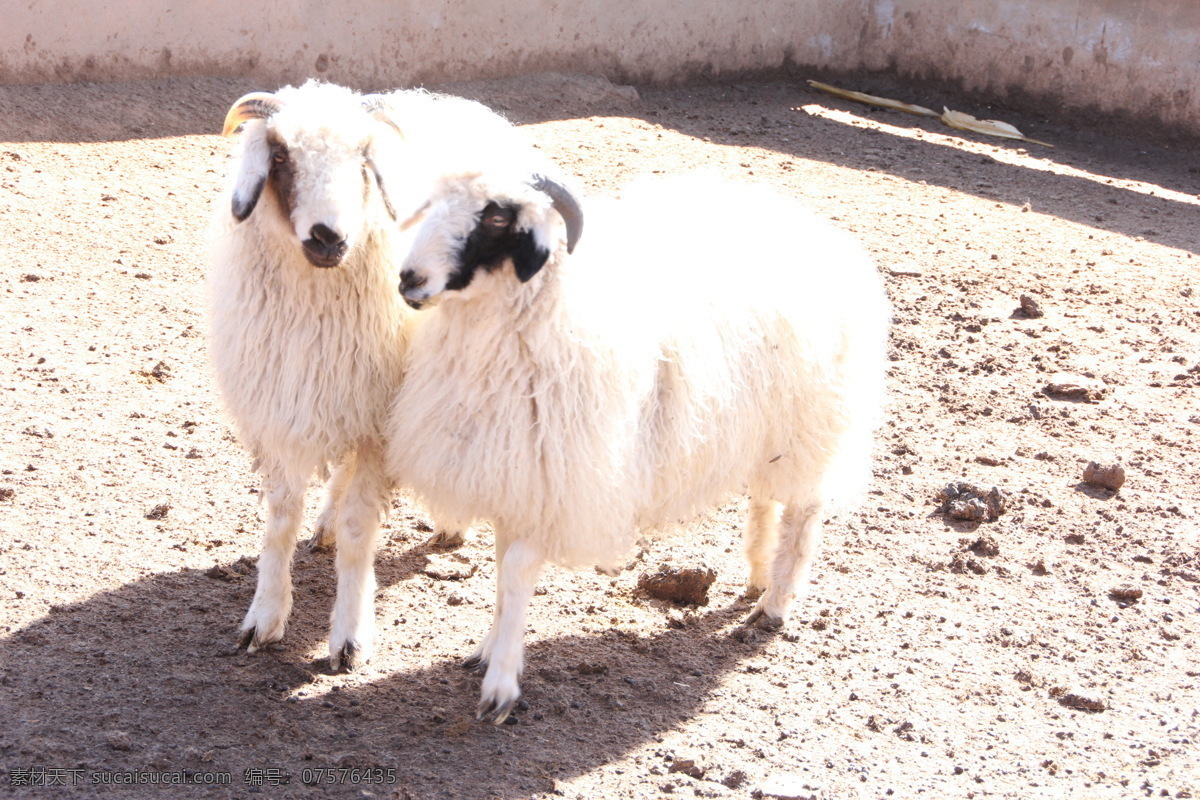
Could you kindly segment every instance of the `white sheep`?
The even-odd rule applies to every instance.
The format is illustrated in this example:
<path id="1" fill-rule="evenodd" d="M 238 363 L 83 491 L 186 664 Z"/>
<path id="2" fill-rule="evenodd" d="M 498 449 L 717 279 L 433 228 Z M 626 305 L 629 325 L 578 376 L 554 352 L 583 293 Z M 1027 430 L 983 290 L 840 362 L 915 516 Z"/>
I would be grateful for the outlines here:
<path id="1" fill-rule="evenodd" d="M 435 306 L 413 321 L 405 379 L 386 426 L 388 471 L 420 494 L 434 514 L 490 519 L 495 526 L 498 591 L 494 625 L 467 664 L 487 666 L 477 715 L 501 723 L 518 700 L 525 614 L 541 564 L 614 566 L 643 530 L 683 523 L 734 493 L 750 491 L 750 514 L 745 536 L 750 594 L 762 592 L 747 622 L 776 629 L 807 575 L 825 510 L 859 496 L 869 475 L 873 431 L 880 415 L 889 309 L 873 262 L 853 239 L 771 190 L 699 176 L 648 183 L 589 208 L 585 243 L 568 258 L 583 223 L 579 206 L 557 182 L 526 174 L 468 172 L 446 176 L 428 207 L 401 275 L 401 291 L 413 307 Z M 561 244 L 560 215 L 566 220 L 567 244 Z"/>
<path id="2" fill-rule="evenodd" d="M 283 637 L 292 604 L 291 565 L 309 478 L 332 464 L 337 467 L 311 543 L 315 546 L 337 543 L 338 586 L 329 639 L 331 668 L 353 668 L 370 657 L 373 643 L 374 549 L 381 516 L 386 513 L 392 488 L 383 471 L 381 428 L 401 378 L 408 312 L 394 289 L 407 242 L 400 225 L 427 195 L 437 166 L 505 145 L 520 150 L 523 142 L 509 123 L 477 103 L 415 90 L 365 97 L 343 87 L 310 82 L 300 87 L 248 95 L 236 101 L 226 117 L 225 135 L 242 130 L 226 191 L 218 204 L 211 288 L 211 351 L 221 393 L 263 480 L 268 516 L 255 596 L 240 629 L 239 645 L 252 652 Z M 442 534 L 450 542 L 460 537 L 458 523 Z"/>

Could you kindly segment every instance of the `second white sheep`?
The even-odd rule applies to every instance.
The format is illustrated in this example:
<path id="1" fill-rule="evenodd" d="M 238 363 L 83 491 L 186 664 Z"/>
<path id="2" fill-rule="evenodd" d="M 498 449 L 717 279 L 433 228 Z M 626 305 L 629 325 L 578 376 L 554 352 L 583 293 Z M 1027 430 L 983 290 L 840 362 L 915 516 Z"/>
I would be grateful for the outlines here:
<path id="1" fill-rule="evenodd" d="M 588 208 L 588 235 L 574 256 L 568 256 L 580 234 L 583 213 L 571 194 L 555 181 L 529 174 L 463 173 L 442 179 L 401 273 L 401 292 L 413 307 L 433 306 L 413 320 L 405 379 L 387 425 L 389 472 L 421 495 L 436 516 L 491 519 L 495 527 L 498 592 L 494 625 L 468 664 L 487 664 L 478 716 L 500 723 L 519 698 L 525 613 L 544 561 L 570 566 L 615 565 L 644 529 L 675 525 L 748 488 L 751 500 L 745 539 L 751 594 L 761 593 L 747 622 L 777 629 L 805 579 L 818 542 L 822 517 L 832 505 L 857 498 L 869 476 L 871 444 L 880 413 L 889 311 L 876 268 L 856 241 L 773 191 L 701 176 L 650 183 Z"/>

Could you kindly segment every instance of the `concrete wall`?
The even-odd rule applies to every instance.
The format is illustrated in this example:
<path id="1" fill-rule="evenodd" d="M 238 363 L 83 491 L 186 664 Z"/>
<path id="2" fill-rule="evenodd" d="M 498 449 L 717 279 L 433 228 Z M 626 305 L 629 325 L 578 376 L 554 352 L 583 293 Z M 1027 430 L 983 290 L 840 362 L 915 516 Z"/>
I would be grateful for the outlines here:
<path id="1" fill-rule="evenodd" d="M 949 80 L 988 96 L 1038 99 L 1050 105 L 1120 112 L 1200 134 L 1200 2 L 1193 0 L 883 0 L 874 0 L 865 24 L 859 54 L 863 68 L 895 70 L 904 75 Z"/>
<path id="2" fill-rule="evenodd" d="M 178 0 L 26 0 L 0 11 L 0 84 L 204 75 L 254 77 L 267 87 L 315 76 L 369 88 L 497 77 L 547 70 L 600 73 L 618 81 L 651 82 L 778 67 L 786 61 L 833 70 L 891 70 L 907 75 L 948 80 L 985 95 L 1004 97 L 1015 92 L 1071 105 L 1137 114 L 1200 134 L 1200 3 L 1188 0 L 753 0 L 460 0 Z"/>

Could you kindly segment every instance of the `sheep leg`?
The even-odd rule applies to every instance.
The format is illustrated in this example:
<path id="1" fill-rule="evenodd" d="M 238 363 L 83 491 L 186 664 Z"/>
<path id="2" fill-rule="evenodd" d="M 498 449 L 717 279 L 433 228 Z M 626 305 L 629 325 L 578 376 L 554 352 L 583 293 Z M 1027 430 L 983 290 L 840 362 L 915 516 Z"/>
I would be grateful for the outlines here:
<path id="1" fill-rule="evenodd" d="M 313 536 L 305 543 L 310 551 L 316 552 L 330 550 L 336 543 L 336 521 L 342 499 L 355 474 L 357 457 L 355 453 L 351 453 L 336 467 L 327 486 L 324 503 L 315 523 Z"/>
<path id="2" fill-rule="evenodd" d="M 749 503 L 749 512 L 744 537 L 745 554 L 750 567 L 750 571 L 745 596 L 749 599 L 756 599 L 762 595 L 769 583 L 769 564 L 770 556 L 775 550 L 778 538 L 779 516 L 779 504 L 771 499 L 763 500 L 752 494 Z"/>
<path id="3" fill-rule="evenodd" d="M 240 629 L 238 646 L 252 653 L 266 645 L 279 640 L 283 637 L 292 606 L 291 564 L 301 523 L 306 480 L 296 481 L 293 485 L 269 479 L 267 490 L 268 517 L 263 548 L 257 563 L 258 580 L 254 598 Z"/>
<path id="4" fill-rule="evenodd" d="M 374 601 L 376 586 L 374 562 L 379 527 L 391 492 L 384 470 L 381 446 L 375 442 L 362 442 L 358 448 L 355 467 L 341 502 L 336 524 L 337 546 L 336 564 L 337 580 L 337 596 L 332 610 L 329 643 L 329 667 L 335 672 L 341 670 L 352 671 L 368 661 L 373 652 L 375 624 Z"/>
<path id="5" fill-rule="evenodd" d="M 526 612 L 535 588 L 536 580 L 544 560 L 542 553 L 536 546 L 524 541 L 517 541 L 509 545 L 498 568 L 497 617 L 482 649 L 487 649 L 488 667 L 482 684 L 481 699 L 477 709 L 477 719 L 488 720 L 498 725 L 504 722 L 515 706 L 520 695 L 519 678 L 523 671 L 524 635 Z"/>
<path id="6" fill-rule="evenodd" d="M 497 530 L 495 541 L 495 558 L 498 587 L 497 597 L 494 609 L 494 617 L 493 624 L 488 633 L 472 655 L 463 662 L 462 666 L 470 671 L 484 672 L 489 665 L 493 646 L 500 627 L 499 622 L 503 613 L 505 604 L 505 594 L 499 590 L 499 582 L 505 555 L 511 542 L 508 536 L 501 530 Z"/>
<path id="7" fill-rule="evenodd" d="M 766 590 L 759 599 L 745 623 L 769 630 L 776 630 L 782 627 L 792 601 L 807 579 L 811 563 L 820 542 L 822 508 L 818 506 L 800 506 L 789 503 L 784 509 L 779 527 L 779 539 Z"/>

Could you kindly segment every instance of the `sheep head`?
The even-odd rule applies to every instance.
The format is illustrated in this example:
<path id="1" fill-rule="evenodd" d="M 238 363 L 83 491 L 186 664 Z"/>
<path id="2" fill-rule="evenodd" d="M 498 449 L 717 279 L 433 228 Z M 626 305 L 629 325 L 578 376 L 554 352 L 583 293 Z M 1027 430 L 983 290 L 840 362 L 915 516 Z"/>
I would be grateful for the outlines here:
<path id="1" fill-rule="evenodd" d="M 538 174 L 509 184 L 513 189 L 502 189 L 476 174 L 447 178 L 429 202 L 418 214 L 420 226 L 401 273 L 400 291 L 409 305 L 417 309 L 444 293 L 468 290 L 480 273 L 497 274 L 505 264 L 511 264 L 515 277 L 524 284 L 539 272 L 553 253 L 558 216 L 566 225 L 566 252 L 573 252 L 582 232 L 583 216 L 579 202 L 563 184 Z"/>
<path id="2" fill-rule="evenodd" d="M 398 139 L 399 130 L 373 96 L 363 97 L 345 88 L 311 81 L 298 88 L 286 87 L 275 93 L 252 92 L 235 102 L 225 117 L 223 135 L 231 136 L 241 129 L 241 152 L 232 181 L 231 212 L 237 222 L 245 222 L 258 207 L 265 191 L 272 199 L 275 221 L 285 225 L 280 234 L 294 237 L 300 250 L 312 265 L 324 268 L 336 266 L 366 237 L 370 221 L 373 185 L 389 218 L 396 220 L 377 163 L 383 151 Z"/>

